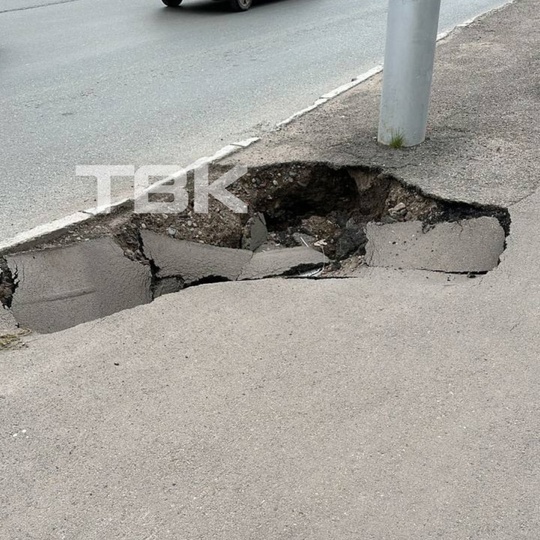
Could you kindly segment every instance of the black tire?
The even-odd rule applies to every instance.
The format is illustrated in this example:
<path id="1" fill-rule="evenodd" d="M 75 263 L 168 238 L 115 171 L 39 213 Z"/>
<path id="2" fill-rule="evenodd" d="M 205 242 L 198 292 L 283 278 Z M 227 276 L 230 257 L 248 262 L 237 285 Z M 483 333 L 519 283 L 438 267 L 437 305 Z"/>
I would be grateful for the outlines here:
<path id="1" fill-rule="evenodd" d="M 182 2 L 182 0 L 162 0 L 163 4 L 164 4 L 168 7 L 179 7 Z"/>
<path id="2" fill-rule="evenodd" d="M 247 11 L 252 5 L 252 0 L 229 0 L 230 7 L 232 10 L 237 12 L 242 11 Z"/>

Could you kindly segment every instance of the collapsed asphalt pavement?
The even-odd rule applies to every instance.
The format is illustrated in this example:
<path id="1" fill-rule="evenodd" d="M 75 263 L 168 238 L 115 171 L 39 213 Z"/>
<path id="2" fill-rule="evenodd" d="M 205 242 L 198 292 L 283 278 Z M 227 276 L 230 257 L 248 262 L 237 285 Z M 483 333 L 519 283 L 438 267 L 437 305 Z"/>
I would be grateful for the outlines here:
<path id="1" fill-rule="evenodd" d="M 376 168 L 334 167 L 319 163 L 292 162 L 251 168 L 234 189 L 237 196 L 249 203 L 249 214 L 236 214 L 214 202 L 213 213 L 196 214 L 192 207 L 182 214 L 135 214 L 129 205 L 59 231 L 55 238 L 32 238 L 29 244 L 17 245 L 0 256 L 2 271 L 0 300 L 11 312 L 21 327 L 42 333 L 55 332 L 147 303 L 160 296 L 210 282 L 260 279 L 282 276 L 315 278 L 346 277 L 352 267 L 367 266 L 406 268 L 470 275 L 488 272 L 497 266 L 511 227 L 508 210 L 492 205 L 473 205 L 433 198 Z M 219 176 L 223 168 L 217 167 L 214 175 Z"/>
<path id="2" fill-rule="evenodd" d="M 22 327 L 1 335 L 6 345 L 0 353 L 0 536 L 7 538 L 124 538 L 355 539 L 361 538 L 535 540 L 540 526 L 537 498 L 540 487 L 540 380 L 538 316 L 540 301 L 540 216 L 539 93 L 535 74 L 540 66 L 539 15 L 534 0 L 521 0 L 458 32 L 439 46 L 428 142 L 415 150 L 380 149 L 373 140 L 380 83 L 377 77 L 221 164 L 225 169 L 240 161 L 248 164 L 264 196 L 245 221 L 221 211 L 212 215 L 220 226 L 214 231 L 193 215 L 173 223 L 163 216 L 148 222 L 120 212 L 84 231 L 76 228 L 36 249 L 40 258 L 96 246 L 108 252 L 133 284 L 144 283 L 144 301 L 152 299 L 159 288 L 184 290 L 50 335 L 26 334 Z M 268 260 L 303 247 L 317 253 L 316 272 L 331 271 L 327 279 L 239 279 L 258 258 L 266 276 Z M 328 171 L 297 166 L 321 163 L 347 180 L 335 185 L 339 202 L 323 190 L 297 213 L 274 198 L 292 178 L 317 183 Z M 201 251 L 189 261 L 205 261 L 209 250 L 239 250 L 217 281 L 214 268 L 199 280 L 176 254 L 196 248 Z M 25 247 L 4 256 L 13 285 L 3 286 L 13 308 L 24 290 L 25 264 L 35 264 Z M 351 197 L 347 187 L 371 186 L 376 194 L 388 179 L 383 197 Z M 78 265 L 82 281 L 70 284 L 69 291 L 100 287 Z M 468 250 L 476 257 L 470 272 L 458 272 Z M 357 170 L 377 173 L 354 179 Z M 337 211 L 353 200 L 344 216 Z M 398 189 L 404 202 L 392 198 Z"/>

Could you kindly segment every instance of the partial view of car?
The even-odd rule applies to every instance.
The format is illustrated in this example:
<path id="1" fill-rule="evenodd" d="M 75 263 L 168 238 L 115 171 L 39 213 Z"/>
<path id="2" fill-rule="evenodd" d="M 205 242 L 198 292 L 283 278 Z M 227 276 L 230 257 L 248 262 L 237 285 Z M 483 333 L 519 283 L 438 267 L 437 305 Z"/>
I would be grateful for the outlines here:
<path id="1" fill-rule="evenodd" d="M 246 11 L 252 6 L 253 0 L 228 0 L 230 6 L 233 11 Z M 161 0 L 167 7 L 179 7 L 183 0 Z"/>

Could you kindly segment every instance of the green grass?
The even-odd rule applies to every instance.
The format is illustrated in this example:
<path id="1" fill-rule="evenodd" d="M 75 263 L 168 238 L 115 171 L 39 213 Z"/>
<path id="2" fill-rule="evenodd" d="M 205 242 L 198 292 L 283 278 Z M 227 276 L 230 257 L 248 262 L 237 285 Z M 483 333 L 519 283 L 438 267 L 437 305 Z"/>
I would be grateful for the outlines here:
<path id="1" fill-rule="evenodd" d="M 398 149 L 403 148 L 403 147 L 405 143 L 404 136 L 402 133 L 398 132 L 397 133 L 393 133 L 390 141 L 389 146 L 394 149 Z"/>

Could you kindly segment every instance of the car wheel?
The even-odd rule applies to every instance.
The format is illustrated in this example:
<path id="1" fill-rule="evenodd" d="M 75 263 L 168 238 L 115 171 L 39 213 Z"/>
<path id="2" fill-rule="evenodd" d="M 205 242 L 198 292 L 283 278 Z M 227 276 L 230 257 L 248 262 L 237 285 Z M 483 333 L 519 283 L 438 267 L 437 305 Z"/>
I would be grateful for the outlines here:
<path id="1" fill-rule="evenodd" d="M 182 0 L 162 0 L 163 4 L 164 4 L 168 7 L 178 7 L 182 2 Z"/>
<path id="2" fill-rule="evenodd" d="M 252 0 L 229 0 L 230 6 L 233 11 L 246 11 L 250 8 L 252 4 Z"/>

